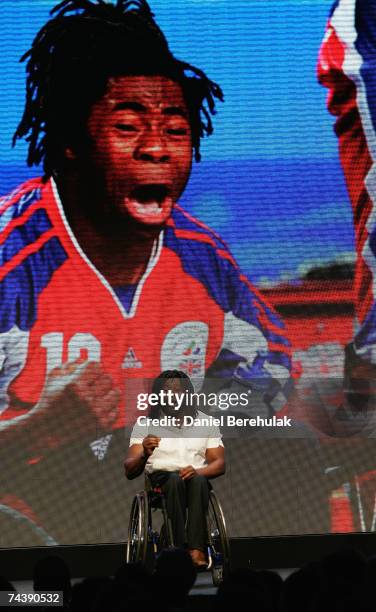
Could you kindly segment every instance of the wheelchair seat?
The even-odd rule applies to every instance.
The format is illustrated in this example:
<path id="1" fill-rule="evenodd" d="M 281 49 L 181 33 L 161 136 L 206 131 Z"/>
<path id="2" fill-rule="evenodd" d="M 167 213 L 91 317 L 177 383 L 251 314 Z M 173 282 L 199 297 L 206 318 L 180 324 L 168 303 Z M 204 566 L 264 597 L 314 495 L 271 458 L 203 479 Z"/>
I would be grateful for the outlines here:
<path id="1" fill-rule="evenodd" d="M 162 490 L 160 486 L 153 486 L 149 477 L 145 471 L 144 475 L 145 483 L 145 490 L 148 494 L 150 504 L 153 509 L 162 509 L 163 504 L 162 497 L 163 499 L 163 494 Z"/>

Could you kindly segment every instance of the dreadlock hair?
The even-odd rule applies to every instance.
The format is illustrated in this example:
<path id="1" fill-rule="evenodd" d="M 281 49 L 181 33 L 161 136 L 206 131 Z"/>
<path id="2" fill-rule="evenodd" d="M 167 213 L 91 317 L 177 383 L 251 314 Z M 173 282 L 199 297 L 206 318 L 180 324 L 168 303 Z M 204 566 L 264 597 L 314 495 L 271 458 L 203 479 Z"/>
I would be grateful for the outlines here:
<path id="1" fill-rule="evenodd" d="M 194 392 L 194 387 L 189 377 L 185 372 L 178 370 L 165 370 L 159 374 L 159 376 L 153 381 L 151 393 L 159 395 L 164 388 L 167 380 L 172 379 L 179 379 L 181 383 L 182 393 L 187 393 L 190 397 L 187 404 L 186 398 L 183 402 L 181 411 L 186 415 L 197 417 L 197 410 L 196 405 L 192 403 L 192 395 Z M 158 405 L 150 405 L 149 418 L 159 418 L 161 415 L 161 407 Z"/>
<path id="2" fill-rule="evenodd" d="M 21 57 L 20 62 L 27 60 L 26 102 L 23 115 L 13 138 L 13 147 L 18 139 L 25 137 L 29 144 L 27 162 L 29 166 L 36 165 L 43 161 L 45 181 L 62 162 L 66 145 L 78 145 L 85 140 L 85 127 L 92 105 L 103 96 L 110 77 L 137 75 L 160 75 L 168 77 L 180 84 L 188 110 L 192 134 L 192 143 L 196 162 L 200 160 L 200 138 L 213 132 L 211 115 L 215 114 L 215 98 L 223 101 L 223 94 L 219 85 L 211 81 L 201 70 L 174 57 L 169 48 L 166 38 L 157 24 L 146 0 L 118 0 L 113 4 L 100 0 L 63 0 L 49 12 L 53 16 L 42 28 L 35 38 L 30 49 Z"/>

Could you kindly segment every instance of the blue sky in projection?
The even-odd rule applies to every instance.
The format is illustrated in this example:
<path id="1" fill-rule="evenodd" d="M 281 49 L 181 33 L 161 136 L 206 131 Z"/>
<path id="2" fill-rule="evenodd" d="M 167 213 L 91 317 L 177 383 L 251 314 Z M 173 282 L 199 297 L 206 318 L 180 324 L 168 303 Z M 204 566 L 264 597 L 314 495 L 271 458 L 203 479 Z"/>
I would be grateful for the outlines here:
<path id="1" fill-rule="evenodd" d="M 255 282 L 259 282 L 266 277 L 273 281 L 298 274 L 306 267 L 346 256 L 353 251 L 353 233 L 349 203 L 337 157 L 337 144 L 332 130 L 333 121 L 325 107 L 326 92 L 316 81 L 316 60 L 331 2 L 326 0 L 180 0 L 174 3 L 169 0 L 149 0 L 158 22 L 167 35 L 171 48 L 177 56 L 204 69 L 210 77 L 220 83 L 225 93 L 225 104 L 219 104 L 214 133 L 202 146 L 203 161 L 194 167 L 190 183 L 181 201 L 191 212 L 219 231 L 228 243 L 241 266 Z M 17 60 L 29 46 L 36 31 L 45 21 L 54 2 L 47 0 L 0 0 L 0 71 L 4 75 L 0 106 L 0 191 L 4 191 L 26 177 L 37 174 L 38 169 L 26 170 L 24 163 L 26 148 L 21 142 L 12 150 L 10 146 L 11 137 L 22 111 L 24 90 L 24 68 Z"/>

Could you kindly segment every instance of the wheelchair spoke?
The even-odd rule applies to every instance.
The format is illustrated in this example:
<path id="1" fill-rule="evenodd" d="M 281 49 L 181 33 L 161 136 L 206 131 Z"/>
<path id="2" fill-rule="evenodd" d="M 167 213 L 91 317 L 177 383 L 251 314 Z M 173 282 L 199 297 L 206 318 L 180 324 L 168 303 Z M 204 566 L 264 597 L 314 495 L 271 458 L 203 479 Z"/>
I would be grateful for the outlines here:
<path id="1" fill-rule="evenodd" d="M 211 490 L 209 496 L 209 505 L 207 518 L 208 540 L 208 549 L 209 567 L 212 571 L 213 583 L 217 586 L 221 583 L 224 577 L 229 572 L 230 556 L 229 545 L 223 512 L 218 499 L 213 490 Z"/>
<path id="2" fill-rule="evenodd" d="M 148 507 L 147 498 L 143 492 L 138 494 L 137 494 L 133 501 L 129 523 L 126 559 L 128 563 L 145 562 L 146 554 L 148 530 L 147 520 L 148 514 Z"/>

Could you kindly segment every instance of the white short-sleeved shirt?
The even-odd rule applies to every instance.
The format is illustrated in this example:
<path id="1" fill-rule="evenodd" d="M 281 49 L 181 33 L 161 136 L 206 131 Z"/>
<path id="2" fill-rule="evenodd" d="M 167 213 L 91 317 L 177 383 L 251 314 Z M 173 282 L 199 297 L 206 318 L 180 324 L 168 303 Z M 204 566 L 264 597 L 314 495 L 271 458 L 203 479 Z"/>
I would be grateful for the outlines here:
<path id="1" fill-rule="evenodd" d="M 169 471 L 177 471 L 189 465 L 196 469 L 200 468 L 207 465 L 205 453 L 207 449 L 212 448 L 223 447 L 222 437 L 219 427 L 215 425 L 193 426 L 164 426 L 140 425 L 136 423 L 132 431 L 129 446 L 136 444 L 142 444 L 143 439 L 148 435 L 154 435 L 161 438 L 159 445 L 153 452 L 146 463 L 145 467 L 145 471 L 149 473 L 160 470 Z M 205 420 L 208 416 L 198 410 L 196 418 Z M 197 434 L 201 437 L 195 437 Z"/>

